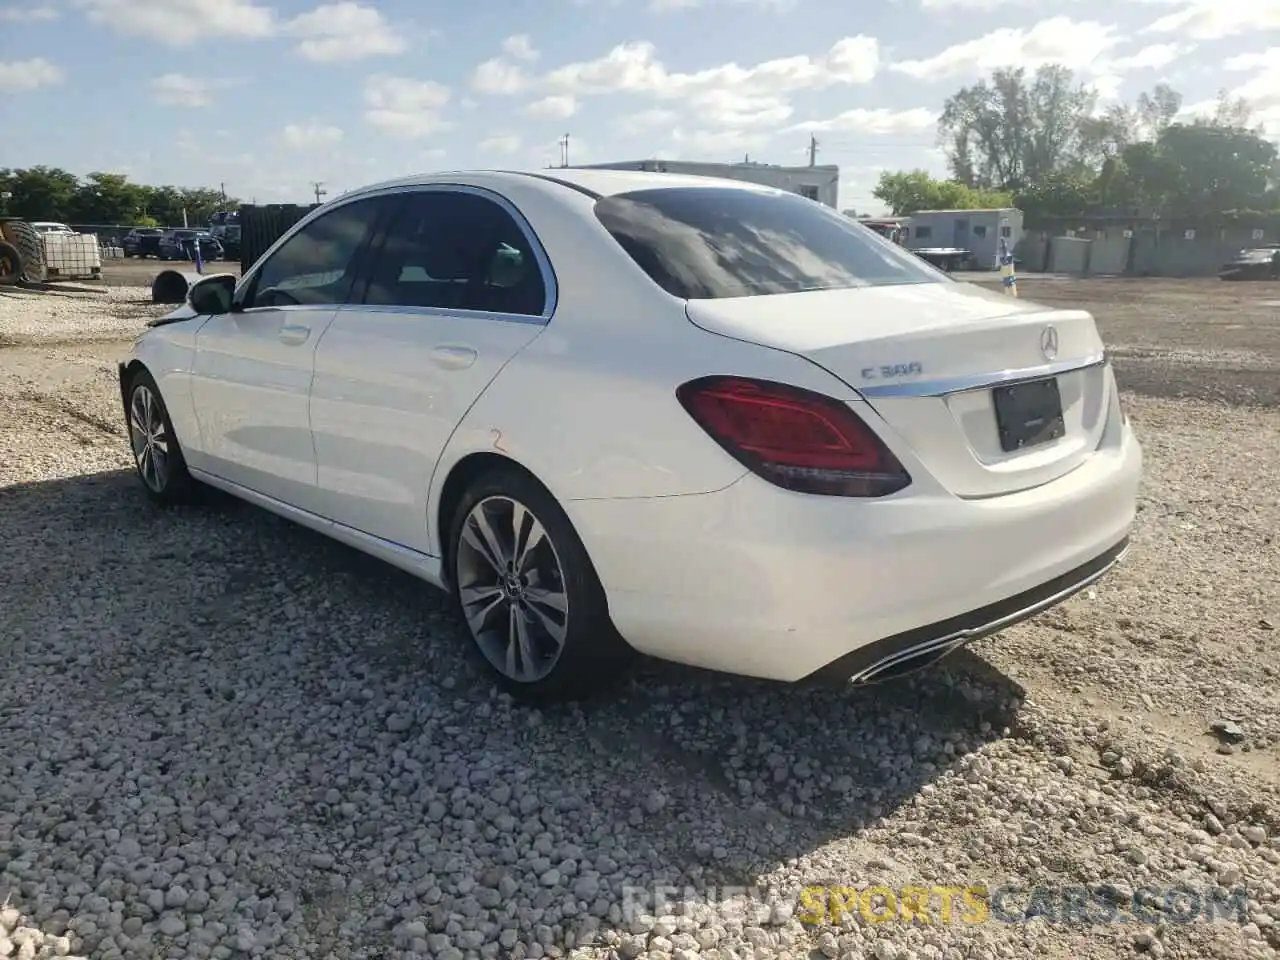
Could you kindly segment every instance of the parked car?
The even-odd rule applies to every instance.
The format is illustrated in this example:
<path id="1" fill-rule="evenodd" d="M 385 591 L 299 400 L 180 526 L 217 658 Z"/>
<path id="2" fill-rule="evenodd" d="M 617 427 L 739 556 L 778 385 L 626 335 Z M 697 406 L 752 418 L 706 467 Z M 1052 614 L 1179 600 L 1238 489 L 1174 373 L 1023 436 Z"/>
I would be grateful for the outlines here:
<path id="1" fill-rule="evenodd" d="M 133 257 L 145 258 L 149 256 L 160 257 L 160 241 L 165 232 L 160 228 L 142 228 L 132 228 L 124 237 L 122 243 L 123 253 L 126 258 Z"/>
<path id="2" fill-rule="evenodd" d="M 241 229 L 239 211 L 218 211 L 211 216 L 209 224 L 210 233 L 219 240 L 223 246 L 225 257 L 229 259 L 239 259 L 240 253 Z"/>
<path id="3" fill-rule="evenodd" d="M 32 228 L 42 235 L 61 235 L 74 236 L 78 234 L 67 224 L 57 222 L 32 221 L 31 224 Z"/>
<path id="4" fill-rule="evenodd" d="M 144 491 L 158 503 L 183 502 L 208 484 L 301 523 L 450 591 L 474 651 L 508 689 L 537 698 L 577 696 L 618 675 L 634 652 L 733 673 L 792 682 L 824 673 L 862 683 L 894 676 L 1050 607 L 1104 575 L 1126 553 L 1143 461 L 1093 318 L 1081 309 L 1053 309 L 958 281 L 828 208 L 780 190 L 734 181 L 629 171 L 426 175 L 354 191 L 307 214 L 244 273 L 200 279 L 183 307 L 152 323 L 118 373 L 132 452 Z"/>
<path id="5" fill-rule="evenodd" d="M 1219 270 L 1219 277 L 1223 280 L 1257 280 L 1280 279 L 1280 243 L 1255 248 L 1241 250 L 1238 256 Z"/>
<path id="6" fill-rule="evenodd" d="M 196 242 L 198 243 L 202 260 L 214 260 L 222 258 L 224 250 L 220 242 L 207 231 L 191 229 L 176 229 L 162 234 L 159 243 L 159 257 L 163 260 L 194 260 Z"/>

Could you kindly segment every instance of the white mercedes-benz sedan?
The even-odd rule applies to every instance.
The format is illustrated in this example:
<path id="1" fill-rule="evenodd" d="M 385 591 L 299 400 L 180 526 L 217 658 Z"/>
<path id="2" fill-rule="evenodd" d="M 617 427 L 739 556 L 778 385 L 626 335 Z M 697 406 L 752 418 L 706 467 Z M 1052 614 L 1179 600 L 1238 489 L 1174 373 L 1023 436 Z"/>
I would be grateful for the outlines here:
<path id="1" fill-rule="evenodd" d="M 756 185 L 666 174 L 562 169 L 428 175 L 363 188 L 320 206 L 281 237 L 242 277 L 210 276 L 192 286 L 187 305 L 152 323 L 118 373 L 137 471 L 152 500 L 177 503 L 208 485 L 259 505 L 409 571 L 452 595 L 477 651 L 509 690 L 539 697 L 579 697 L 619 673 L 632 652 L 752 677 L 796 681 L 820 674 L 867 683 L 925 665 L 963 644 L 1044 610 L 1103 576 L 1126 552 L 1143 461 L 1093 318 L 1083 310 L 1049 308 L 953 279 L 819 202 Z"/>

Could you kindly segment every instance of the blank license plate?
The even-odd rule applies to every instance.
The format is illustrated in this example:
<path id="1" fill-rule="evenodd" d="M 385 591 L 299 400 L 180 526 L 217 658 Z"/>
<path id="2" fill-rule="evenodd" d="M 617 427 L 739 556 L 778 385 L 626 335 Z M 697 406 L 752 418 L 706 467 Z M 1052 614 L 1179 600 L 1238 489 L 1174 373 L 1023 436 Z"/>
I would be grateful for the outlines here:
<path id="1" fill-rule="evenodd" d="M 1065 428 L 1060 391 L 1056 378 L 1048 378 L 994 388 L 992 392 L 996 419 L 1002 450 L 1011 452 L 1050 442 L 1064 436 Z"/>

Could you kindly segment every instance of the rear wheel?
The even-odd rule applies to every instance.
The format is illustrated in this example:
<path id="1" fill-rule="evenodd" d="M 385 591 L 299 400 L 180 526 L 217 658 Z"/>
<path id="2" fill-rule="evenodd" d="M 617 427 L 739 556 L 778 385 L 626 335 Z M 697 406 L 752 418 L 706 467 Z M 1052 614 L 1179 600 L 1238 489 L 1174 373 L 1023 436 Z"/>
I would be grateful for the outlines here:
<path id="1" fill-rule="evenodd" d="M 450 571 L 458 612 L 473 641 L 473 648 L 505 689 L 518 696 L 536 701 L 580 699 L 600 691 L 621 675 L 633 652 L 610 622 L 604 591 L 580 539 L 555 499 L 535 479 L 514 468 L 501 468 L 479 478 L 462 498 L 451 526 Z"/>
<path id="2" fill-rule="evenodd" d="M 194 495 L 195 482 L 189 474 L 183 454 L 157 386 L 149 373 L 142 369 L 131 380 L 128 393 L 128 426 L 130 442 L 136 469 L 148 496 L 155 502 L 166 505 L 189 502 Z"/>

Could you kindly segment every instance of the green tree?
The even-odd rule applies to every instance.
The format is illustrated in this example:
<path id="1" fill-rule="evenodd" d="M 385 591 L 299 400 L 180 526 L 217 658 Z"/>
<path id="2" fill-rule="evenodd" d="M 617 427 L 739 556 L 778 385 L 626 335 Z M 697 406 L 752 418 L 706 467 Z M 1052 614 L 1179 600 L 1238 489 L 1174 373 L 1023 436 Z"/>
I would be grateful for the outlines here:
<path id="1" fill-rule="evenodd" d="M 1023 212 L 1025 218 L 1032 221 L 1050 218 L 1068 217 L 1083 214 L 1093 206 L 1095 201 L 1095 179 L 1082 171 L 1060 172 L 1050 173 L 1018 191 L 1014 198 L 1014 205 Z"/>
<path id="2" fill-rule="evenodd" d="M 927 209 L 972 209 L 995 208 L 1012 206 L 1012 198 L 1008 193 L 978 189 L 957 181 L 939 180 L 932 177 L 924 170 L 897 172 L 883 172 L 872 195 L 887 205 L 895 216 L 903 216 Z"/>
<path id="3" fill-rule="evenodd" d="M 144 187 L 129 183 L 126 175 L 100 172 L 93 172 L 80 183 L 76 192 L 74 206 L 75 210 L 74 219 L 84 223 L 97 224 L 110 224 L 130 222 L 141 214 L 144 192 Z"/>
<path id="4" fill-rule="evenodd" d="M 13 194 L 6 206 L 10 215 L 30 220 L 50 220 L 65 221 L 73 215 L 75 195 L 79 185 L 76 176 L 62 169 L 37 166 L 32 168 L 7 170 L 3 172 L 6 184 L 4 190 Z"/>
<path id="5" fill-rule="evenodd" d="M 25 169 L 0 169 L 0 192 L 13 194 L 1 209 L 7 214 L 30 220 L 53 220 L 83 224 L 160 225 L 181 225 L 184 211 L 191 225 L 207 223 L 212 214 L 220 210 L 238 208 L 240 201 L 232 197 L 224 198 L 220 190 L 166 186 L 157 187 L 132 183 L 125 174 L 94 172 L 82 179 L 62 169 L 38 166 Z"/>
<path id="6" fill-rule="evenodd" d="M 1082 122 L 1092 114 L 1096 101 L 1096 93 L 1076 81 L 1071 71 L 1057 64 L 1040 67 L 1029 79 L 1024 68 L 997 70 L 988 78 L 960 90 L 946 101 L 939 123 L 939 135 L 955 180 L 968 185 L 1016 191 L 1052 173 L 1079 169 L 1087 163 L 1088 144 Z"/>

